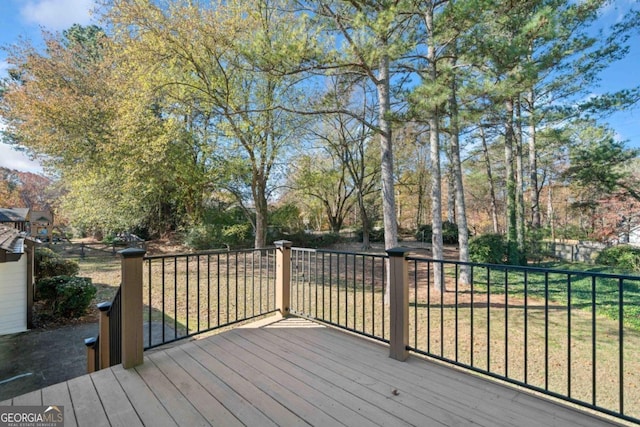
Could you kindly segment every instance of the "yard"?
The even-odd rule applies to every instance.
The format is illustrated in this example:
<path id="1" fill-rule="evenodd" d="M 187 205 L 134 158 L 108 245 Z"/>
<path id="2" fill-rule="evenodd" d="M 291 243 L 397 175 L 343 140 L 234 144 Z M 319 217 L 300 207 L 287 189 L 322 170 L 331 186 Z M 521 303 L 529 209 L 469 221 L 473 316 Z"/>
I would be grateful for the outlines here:
<path id="1" fill-rule="evenodd" d="M 444 360 L 466 365 L 544 390 L 601 407 L 624 411 L 629 416 L 640 417 L 640 323 L 637 310 L 640 305 L 640 294 L 637 283 L 624 283 L 624 333 L 619 332 L 619 295 L 617 281 L 597 280 L 579 273 L 571 274 L 568 283 L 565 273 L 546 274 L 491 271 L 491 277 L 482 269 L 474 270 L 473 287 L 459 285 L 456 290 L 454 270 L 445 269 L 446 292 L 440 293 L 429 284 L 424 266 L 411 267 L 410 306 L 410 347 Z M 145 317 L 179 337 L 246 318 L 269 309 L 274 296 L 273 279 L 273 257 L 258 251 L 161 259 L 145 265 Z M 292 312 L 321 320 L 384 340 L 389 338 L 389 312 L 383 301 L 383 284 L 384 270 L 382 258 L 362 258 L 336 254 L 324 259 L 324 268 L 318 268 L 319 261 L 292 258 Z M 118 259 L 81 259 L 81 275 L 92 277 L 99 288 L 99 299 L 108 300 L 114 295 L 121 277 Z M 323 282 L 317 281 L 321 270 L 325 272 Z M 621 387 L 625 395 L 621 403 Z"/>

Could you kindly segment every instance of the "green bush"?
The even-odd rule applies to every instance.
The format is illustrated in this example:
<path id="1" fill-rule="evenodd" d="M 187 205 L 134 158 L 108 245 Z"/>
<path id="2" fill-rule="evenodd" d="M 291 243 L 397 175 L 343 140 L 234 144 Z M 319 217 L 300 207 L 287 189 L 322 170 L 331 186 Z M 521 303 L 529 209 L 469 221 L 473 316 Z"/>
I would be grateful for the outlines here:
<path id="1" fill-rule="evenodd" d="M 317 234 L 300 231 L 299 232 L 290 234 L 272 234 L 268 243 L 271 244 L 275 241 L 284 240 L 292 241 L 294 246 L 306 248 L 324 248 L 339 242 L 341 238 L 338 234 L 332 233 L 321 233 Z"/>
<path id="2" fill-rule="evenodd" d="M 96 294 L 96 288 L 92 284 L 91 279 L 83 277 L 56 276 L 39 280 L 36 285 L 36 293 L 38 298 L 46 301 L 53 314 L 71 318 L 78 317 L 84 314 L 91 303 Z"/>
<path id="3" fill-rule="evenodd" d="M 52 250 L 47 248 L 40 247 L 36 249 L 35 256 L 35 275 L 37 279 L 41 279 L 49 277 L 62 276 L 74 276 L 78 274 L 79 268 L 78 263 L 72 260 L 68 260 L 63 258 Z"/>
<path id="4" fill-rule="evenodd" d="M 220 229 L 209 225 L 197 225 L 190 228 L 185 234 L 184 239 L 184 243 L 191 248 L 197 250 L 213 249 L 222 247 L 219 245 L 220 237 Z"/>
<path id="5" fill-rule="evenodd" d="M 640 269 L 640 249 L 632 247 L 628 245 L 619 245 L 607 248 L 606 248 L 600 252 L 596 258 L 596 263 L 604 265 L 611 266 L 625 270 L 638 272 Z"/>
<path id="6" fill-rule="evenodd" d="M 444 221 L 442 225 L 443 239 L 443 244 L 457 244 L 459 241 L 458 231 L 458 227 L 455 223 L 448 221 Z M 423 241 L 427 243 L 432 242 L 433 229 L 431 224 L 424 224 L 419 226 L 415 234 L 416 241 Z"/>
<path id="7" fill-rule="evenodd" d="M 384 241 L 384 228 L 381 228 L 377 229 L 373 229 L 369 231 L 369 239 L 370 243 L 383 243 Z M 359 242 L 362 242 L 363 238 L 363 231 L 362 229 L 358 229 L 356 233 L 356 237 Z"/>
<path id="8" fill-rule="evenodd" d="M 458 232 L 458 227 L 455 223 L 448 221 L 443 221 L 443 244 L 458 244 L 459 239 Z"/>
<path id="9" fill-rule="evenodd" d="M 415 237 L 417 241 L 423 241 L 429 243 L 432 241 L 432 225 L 430 224 L 424 224 L 419 226 L 415 234 Z"/>
<path id="10" fill-rule="evenodd" d="M 487 234 L 475 237 L 470 240 L 469 245 L 470 260 L 473 262 L 495 264 L 526 265 L 527 262 L 526 255 L 522 250 L 519 250 L 515 242 L 507 242 L 503 235 L 495 234 Z"/>
<path id="11" fill-rule="evenodd" d="M 473 262 L 479 263 L 502 264 L 506 259 L 506 243 L 502 235 L 496 234 L 486 234 L 470 239 L 469 248 L 470 260 Z"/>
<path id="12" fill-rule="evenodd" d="M 247 223 L 240 224 L 236 224 L 223 227 L 221 234 L 222 236 L 222 243 L 229 247 L 245 247 L 251 244 L 252 237 L 252 233 L 253 229 L 251 224 Z"/>
<path id="13" fill-rule="evenodd" d="M 196 250 L 200 250 L 226 248 L 237 248 L 250 246 L 252 242 L 252 224 L 244 223 L 229 225 L 216 225 L 212 224 L 200 225 L 195 226 L 189 229 L 185 235 L 184 240 L 186 245 Z"/>

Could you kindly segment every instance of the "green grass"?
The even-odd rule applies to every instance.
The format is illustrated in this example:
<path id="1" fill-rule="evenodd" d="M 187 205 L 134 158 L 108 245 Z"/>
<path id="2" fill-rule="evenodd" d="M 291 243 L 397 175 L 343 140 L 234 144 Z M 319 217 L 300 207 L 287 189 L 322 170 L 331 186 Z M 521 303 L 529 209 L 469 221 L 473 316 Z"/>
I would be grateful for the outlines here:
<path id="1" fill-rule="evenodd" d="M 525 292 L 528 297 L 544 301 L 546 296 L 553 305 L 569 306 L 573 309 L 591 311 L 595 306 L 595 313 L 616 321 L 620 320 L 620 308 L 622 308 L 624 326 L 640 331 L 640 276 L 611 277 L 589 275 L 593 273 L 618 274 L 612 269 L 606 267 L 555 262 L 546 264 L 542 267 L 550 270 L 546 273 L 535 271 L 520 271 L 514 266 L 506 276 L 506 287 L 504 270 L 492 270 L 489 274 L 490 279 L 487 283 L 487 272 L 485 268 L 474 268 L 474 291 L 485 292 L 489 289 L 492 295 L 504 294 L 506 289 L 506 295 L 524 298 Z M 622 289 L 622 306 L 620 304 L 620 289 Z M 561 270 L 572 273 L 557 272 Z"/>

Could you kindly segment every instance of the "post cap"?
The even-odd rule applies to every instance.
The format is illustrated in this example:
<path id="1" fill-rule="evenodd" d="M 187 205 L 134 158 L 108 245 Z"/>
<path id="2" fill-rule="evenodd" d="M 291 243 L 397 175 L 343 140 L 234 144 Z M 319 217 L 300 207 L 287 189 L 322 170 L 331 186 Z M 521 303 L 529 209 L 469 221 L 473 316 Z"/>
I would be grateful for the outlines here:
<path id="1" fill-rule="evenodd" d="M 411 251 L 413 249 L 406 247 L 394 247 L 396 248 L 391 248 L 386 250 L 387 254 L 391 257 L 401 257 L 405 256 L 406 253 Z"/>
<path id="2" fill-rule="evenodd" d="M 92 337 L 84 339 L 84 342 L 85 346 L 90 347 L 95 345 L 97 341 L 97 337 Z"/>
<path id="3" fill-rule="evenodd" d="M 96 305 L 98 309 L 102 312 L 107 311 L 111 308 L 111 302 L 110 302 L 106 301 L 108 302 L 103 302 L 99 303 Z"/>
<path id="4" fill-rule="evenodd" d="M 287 240 L 278 240 L 280 241 L 275 241 L 274 244 L 276 247 L 277 248 L 291 248 L 292 246 L 292 242 Z"/>
<path id="5" fill-rule="evenodd" d="M 126 259 L 129 258 L 134 258 L 143 257 L 146 253 L 147 252 L 143 249 L 135 248 L 127 248 L 117 252 L 121 257 Z"/>

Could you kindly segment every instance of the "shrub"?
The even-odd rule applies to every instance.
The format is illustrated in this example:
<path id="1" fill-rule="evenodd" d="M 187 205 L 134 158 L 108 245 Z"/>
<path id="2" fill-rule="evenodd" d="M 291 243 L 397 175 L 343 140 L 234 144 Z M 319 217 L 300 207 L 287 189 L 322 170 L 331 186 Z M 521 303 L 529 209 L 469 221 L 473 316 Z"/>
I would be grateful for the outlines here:
<path id="1" fill-rule="evenodd" d="M 201 250 L 223 248 L 232 248 L 245 247 L 251 245 L 252 233 L 252 226 L 248 223 L 242 223 L 230 225 L 217 225 L 213 224 L 199 225 L 193 227 L 187 231 L 184 238 L 185 244 L 190 247 L 196 250 Z"/>
<path id="2" fill-rule="evenodd" d="M 308 233 L 302 231 L 290 234 L 282 234 L 274 235 L 274 238 L 267 243 L 273 243 L 273 241 L 282 240 L 287 240 L 292 241 L 294 246 L 298 247 L 313 248 L 324 248 L 333 245 L 341 240 L 340 234 L 330 233 Z"/>
<path id="3" fill-rule="evenodd" d="M 222 228 L 221 237 L 222 243 L 228 247 L 245 247 L 249 245 L 251 241 L 252 235 L 252 228 L 251 224 L 247 223 L 241 223 L 243 224 L 238 224 L 226 226 Z"/>
<path id="4" fill-rule="evenodd" d="M 448 221 L 443 221 L 443 244 L 457 244 L 459 240 L 458 231 L 458 227 L 455 223 Z"/>
<path id="5" fill-rule="evenodd" d="M 618 245 L 612 247 L 606 248 L 600 252 L 596 258 L 596 263 L 611 266 L 630 271 L 640 271 L 640 249 L 632 247 L 628 245 Z"/>
<path id="6" fill-rule="evenodd" d="M 417 241 L 431 242 L 432 240 L 432 225 L 430 224 L 424 224 L 419 226 L 415 234 L 415 237 Z"/>
<path id="7" fill-rule="evenodd" d="M 485 234 L 471 239 L 469 243 L 469 248 L 470 260 L 473 262 L 482 263 L 499 264 L 503 263 L 506 258 L 506 245 L 503 236 L 498 234 Z"/>
<path id="8" fill-rule="evenodd" d="M 36 292 L 39 298 L 45 300 L 54 314 L 66 317 L 78 317 L 84 314 L 92 301 L 96 294 L 96 288 L 92 284 L 91 279 L 83 277 L 56 276 L 39 280 L 36 285 Z"/>
<path id="9" fill-rule="evenodd" d="M 79 266 L 77 262 L 65 259 L 50 249 L 40 247 L 36 249 L 35 258 L 35 274 L 36 278 L 41 279 L 49 277 L 62 276 L 74 276 L 78 274 Z"/>
<path id="10" fill-rule="evenodd" d="M 458 227 L 455 223 L 448 221 L 444 221 L 442 225 L 443 239 L 443 244 L 456 244 L 459 242 Z M 429 243 L 432 241 L 433 230 L 431 224 L 424 224 L 419 226 L 415 234 L 416 241 L 423 241 Z"/>
<path id="11" fill-rule="evenodd" d="M 516 242 L 507 242 L 502 235 L 496 234 L 485 234 L 471 239 L 469 243 L 470 261 L 479 263 L 502 264 L 507 263 L 513 265 L 526 265 L 527 261 L 525 252 L 517 248 Z"/>

